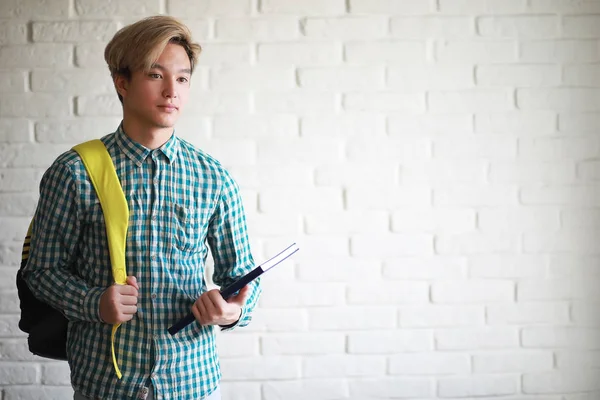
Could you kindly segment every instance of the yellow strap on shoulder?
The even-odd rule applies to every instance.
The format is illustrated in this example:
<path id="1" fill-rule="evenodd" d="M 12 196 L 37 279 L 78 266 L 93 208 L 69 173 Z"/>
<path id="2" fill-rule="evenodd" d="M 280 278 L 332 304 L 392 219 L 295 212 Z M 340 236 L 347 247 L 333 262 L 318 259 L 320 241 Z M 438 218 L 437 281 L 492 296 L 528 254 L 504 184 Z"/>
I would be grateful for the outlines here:
<path id="1" fill-rule="evenodd" d="M 104 217 L 109 248 L 112 271 L 115 283 L 120 284 L 126 284 L 127 275 L 125 261 L 126 240 L 129 217 L 128 205 L 111 158 L 105 146 L 101 140 L 92 140 L 78 145 L 73 148 L 80 156 L 83 162 L 100 201 Z M 111 347 L 113 363 L 117 375 L 120 380 L 122 375 L 117 362 L 114 347 L 115 334 L 121 324 L 115 324 L 112 329 L 111 338 Z"/>

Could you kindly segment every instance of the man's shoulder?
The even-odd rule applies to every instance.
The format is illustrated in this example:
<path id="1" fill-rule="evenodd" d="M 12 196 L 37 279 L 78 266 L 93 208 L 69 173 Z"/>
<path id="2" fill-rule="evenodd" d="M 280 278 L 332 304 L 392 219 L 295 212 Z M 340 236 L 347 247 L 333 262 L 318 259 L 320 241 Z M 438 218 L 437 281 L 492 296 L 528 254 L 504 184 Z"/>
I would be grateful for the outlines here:
<path id="1" fill-rule="evenodd" d="M 179 137 L 181 156 L 195 163 L 199 163 L 202 167 L 207 169 L 220 175 L 226 175 L 228 174 L 226 170 L 219 160 L 214 157 L 206 152 L 198 148 L 189 142 Z"/>

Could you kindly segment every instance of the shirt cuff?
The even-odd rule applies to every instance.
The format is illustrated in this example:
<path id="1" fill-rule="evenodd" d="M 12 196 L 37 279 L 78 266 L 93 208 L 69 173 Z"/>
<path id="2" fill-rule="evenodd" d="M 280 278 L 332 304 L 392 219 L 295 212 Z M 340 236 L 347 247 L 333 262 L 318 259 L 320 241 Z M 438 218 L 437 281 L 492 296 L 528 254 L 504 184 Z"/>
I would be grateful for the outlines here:
<path id="1" fill-rule="evenodd" d="M 90 289 L 84 298 L 82 308 L 83 315 L 83 319 L 92 322 L 103 322 L 100 316 L 100 300 L 102 295 L 106 289 L 102 287 L 96 287 Z"/>
<path id="2" fill-rule="evenodd" d="M 221 329 L 221 331 L 230 331 L 235 329 L 236 327 L 243 326 L 247 325 L 249 321 L 249 317 L 247 313 L 247 308 L 248 307 L 244 306 L 241 309 L 241 313 L 239 319 L 235 322 L 231 324 L 227 325 L 219 325 Z"/>

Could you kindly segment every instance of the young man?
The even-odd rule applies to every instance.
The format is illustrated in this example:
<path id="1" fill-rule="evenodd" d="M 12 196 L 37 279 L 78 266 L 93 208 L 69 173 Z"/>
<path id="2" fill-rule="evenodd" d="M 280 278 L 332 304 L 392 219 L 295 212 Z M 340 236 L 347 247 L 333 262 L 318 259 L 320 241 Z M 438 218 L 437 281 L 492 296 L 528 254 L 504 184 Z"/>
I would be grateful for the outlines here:
<path id="1" fill-rule="evenodd" d="M 244 211 L 236 183 L 217 161 L 174 135 L 174 126 L 188 99 L 191 77 L 201 47 L 192 41 L 189 29 L 171 17 L 157 16 L 142 20 L 120 30 L 106 47 L 105 55 L 123 110 L 123 121 L 116 131 L 102 138 L 112 158 L 130 210 L 126 251 L 127 285 L 114 284 L 111 269 L 103 215 L 97 196 L 78 155 L 72 150 L 61 155 L 45 173 L 40 186 L 40 198 L 33 225 L 32 250 L 25 271 L 25 280 L 35 295 L 64 313 L 69 321 L 67 352 L 76 399 L 218 399 L 221 375 L 215 345 L 214 324 L 226 329 L 247 325 L 260 292 L 258 282 L 251 283 L 226 302 L 215 289 L 208 292 L 204 278 L 205 262 L 209 247 L 215 263 L 213 281 L 223 287 L 255 267 L 248 243 Z M 191 310 L 198 321 L 173 336 L 166 329 Z M 111 328 L 122 323 L 114 338 L 116 361 L 123 374 L 121 380 L 117 377 L 111 354 Z"/>

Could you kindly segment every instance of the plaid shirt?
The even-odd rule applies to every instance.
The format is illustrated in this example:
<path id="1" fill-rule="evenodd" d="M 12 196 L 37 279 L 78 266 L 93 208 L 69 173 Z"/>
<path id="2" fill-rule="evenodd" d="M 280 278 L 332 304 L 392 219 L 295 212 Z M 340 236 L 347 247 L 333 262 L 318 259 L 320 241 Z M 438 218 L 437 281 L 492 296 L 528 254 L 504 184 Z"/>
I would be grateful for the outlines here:
<path id="1" fill-rule="evenodd" d="M 79 156 L 72 150 L 61 155 L 45 173 L 40 186 L 40 199 L 34 220 L 30 258 L 25 270 L 25 279 L 35 295 L 63 312 L 69 321 L 67 350 L 73 388 L 88 397 L 106 399 L 142 398 L 150 378 L 159 399 L 202 399 L 218 386 L 221 375 L 216 349 L 214 327 L 193 323 L 173 337 L 166 329 L 189 312 L 193 303 L 207 289 L 204 277 L 206 257 L 210 248 L 214 261 L 213 281 L 222 287 L 255 267 L 247 237 L 245 217 L 238 187 L 232 178 L 217 161 L 174 135 L 160 149 L 150 150 L 128 138 L 120 126 L 117 131 L 102 138 L 112 158 L 130 209 L 126 254 L 127 275 L 136 276 L 139 285 L 138 310 L 134 318 L 120 327 L 115 337 L 115 352 L 124 377 L 119 381 L 113 368 L 110 346 L 111 325 L 102 322 L 99 316 L 99 301 L 104 290 L 113 283 L 103 215 L 99 201 Z M 233 328 L 247 325 L 260 292 L 259 283 L 255 281 L 240 320 Z"/>

